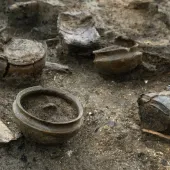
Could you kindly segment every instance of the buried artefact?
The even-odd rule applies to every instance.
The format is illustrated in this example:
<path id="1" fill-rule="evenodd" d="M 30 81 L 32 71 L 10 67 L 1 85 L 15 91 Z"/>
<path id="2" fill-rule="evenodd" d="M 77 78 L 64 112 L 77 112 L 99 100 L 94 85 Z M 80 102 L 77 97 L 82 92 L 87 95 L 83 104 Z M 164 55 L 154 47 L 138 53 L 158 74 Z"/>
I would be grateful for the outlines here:
<path id="1" fill-rule="evenodd" d="M 92 54 L 92 52 L 96 47 L 98 45 L 98 41 L 100 37 L 100 36 L 95 27 L 95 24 L 93 19 L 91 15 L 87 12 L 78 11 L 74 11 L 72 12 L 64 12 L 59 15 L 58 24 L 58 26 L 59 32 L 61 36 L 61 40 L 65 49 L 69 52 L 71 53 L 75 53 L 81 55 L 88 55 Z"/>
<path id="2" fill-rule="evenodd" d="M 121 37 L 117 37 L 115 41 L 115 45 L 98 50 L 94 51 L 95 57 L 94 63 L 99 72 L 105 74 L 118 74 L 128 72 L 132 70 L 141 64 L 142 57 L 142 53 L 138 51 L 138 44 L 134 41 L 130 39 L 125 39 Z"/>
<path id="3" fill-rule="evenodd" d="M 62 143 L 66 141 L 76 134 L 79 130 L 83 122 L 83 109 L 81 104 L 77 98 L 70 94 L 64 91 L 56 90 L 38 86 L 32 87 L 26 89 L 22 91 L 17 95 L 16 99 L 13 104 L 14 115 L 16 122 L 26 138 L 33 141 L 44 144 L 51 144 Z"/>
<path id="4" fill-rule="evenodd" d="M 142 128 L 157 131 L 161 131 L 159 132 L 165 131 L 169 129 L 170 121 L 170 91 L 165 91 L 158 93 L 154 93 L 142 94 L 138 100 L 139 110 L 139 114 Z"/>
<path id="5" fill-rule="evenodd" d="M 44 41 L 43 43 L 26 39 L 13 38 L 7 42 L 4 42 L 0 44 L 1 49 L 0 54 L 0 77 L 9 77 L 22 78 L 27 77 L 25 78 L 39 76 L 39 75 L 42 71 L 45 68 L 51 70 L 68 73 L 72 72 L 71 71 L 69 67 L 61 64 L 48 62 L 46 61 L 47 47 L 46 43 Z"/>
<path id="6" fill-rule="evenodd" d="M 8 142 L 15 140 L 16 140 L 20 137 L 22 136 L 20 134 L 16 134 L 11 131 L 1 120 L 0 122 L 0 144 L 10 143 Z"/>
<path id="7" fill-rule="evenodd" d="M 2 52 L 1 51 L 0 64 L 4 67 L 1 67 L 0 72 L 1 70 L 1 75 L 4 77 L 10 75 L 25 75 L 36 74 L 40 72 L 41 72 L 45 65 L 45 60 L 47 48 L 45 42 L 44 44 L 39 42 L 25 39 L 23 39 L 14 38 L 6 44 L 4 44 Z"/>

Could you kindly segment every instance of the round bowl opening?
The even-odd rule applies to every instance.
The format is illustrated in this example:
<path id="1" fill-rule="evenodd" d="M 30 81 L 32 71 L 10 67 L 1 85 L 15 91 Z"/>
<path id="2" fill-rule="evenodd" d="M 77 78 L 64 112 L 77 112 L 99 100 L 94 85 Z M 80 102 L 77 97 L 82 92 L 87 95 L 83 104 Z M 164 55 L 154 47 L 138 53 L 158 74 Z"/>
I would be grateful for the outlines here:
<path id="1" fill-rule="evenodd" d="M 79 111 L 78 106 L 77 106 L 75 101 L 70 98 L 67 98 L 65 94 L 54 92 L 56 91 L 42 90 L 36 90 L 38 91 L 34 91 L 27 93 L 21 97 L 21 100 L 20 100 L 22 108 L 30 115 L 33 117 L 42 121 L 53 123 L 60 123 L 69 122 L 74 120 L 79 117 Z"/>

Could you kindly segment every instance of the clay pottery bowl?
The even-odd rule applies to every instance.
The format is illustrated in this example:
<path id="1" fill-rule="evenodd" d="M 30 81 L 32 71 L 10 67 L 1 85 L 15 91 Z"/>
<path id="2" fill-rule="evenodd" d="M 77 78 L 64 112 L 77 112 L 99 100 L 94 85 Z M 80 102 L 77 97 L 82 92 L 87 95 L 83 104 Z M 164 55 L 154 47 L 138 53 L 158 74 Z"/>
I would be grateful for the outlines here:
<path id="1" fill-rule="evenodd" d="M 117 39 L 115 41 L 115 45 L 94 51 L 95 57 L 94 63 L 99 72 L 105 74 L 119 74 L 128 72 L 132 70 L 142 63 L 141 62 L 142 53 L 138 51 L 138 44 L 134 42 L 135 41 L 128 39 L 129 40 Z"/>
<path id="2" fill-rule="evenodd" d="M 15 119 L 18 126 L 26 138 L 35 142 L 45 144 L 51 144 L 49 145 L 65 142 L 76 134 L 79 130 L 83 122 L 83 109 L 81 104 L 77 98 L 70 94 L 64 91 L 46 88 L 39 86 L 35 86 L 23 90 L 23 91 L 19 92 L 13 104 L 13 110 Z M 57 115 L 60 110 L 58 110 L 63 104 L 63 100 L 70 104 L 71 108 L 74 108 L 76 114 L 73 118 L 66 119 L 61 120 L 59 116 Z M 41 108 L 40 106 L 37 110 L 29 112 L 29 109 L 33 109 L 41 104 L 41 100 L 45 100 L 43 102 L 44 106 Z M 63 99 L 58 105 L 53 101 L 56 99 Z M 72 116 L 72 112 L 62 113 L 63 115 L 67 115 Z M 24 105 L 29 103 L 32 99 L 32 104 L 31 102 L 27 109 Z M 49 118 L 50 112 L 48 111 L 53 111 L 53 115 Z M 55 121 L 52 120 L 53 117 L 56 117 Z M 42 116 L 45 112 L 45 116 L 43 118 Z M 46 98 L 51 101 L 46 101 Z M 52 96 L 52 101 L 51 99 Z"/>
<path id="3" fill-rule="evenodd" d="M 41 72 L 45 65 L 45 61 L 47 49 L 47 45 L 44 43 L 39 42 L 25 39 L 14 38 L 6 44 L 4 48 L 3 54 L 5 57 L 7 66 L 5 69 L 5 76 L 11 76 L 13 75 L 21 77 L 20 76 L 36 75 L 36 74 Z"/>

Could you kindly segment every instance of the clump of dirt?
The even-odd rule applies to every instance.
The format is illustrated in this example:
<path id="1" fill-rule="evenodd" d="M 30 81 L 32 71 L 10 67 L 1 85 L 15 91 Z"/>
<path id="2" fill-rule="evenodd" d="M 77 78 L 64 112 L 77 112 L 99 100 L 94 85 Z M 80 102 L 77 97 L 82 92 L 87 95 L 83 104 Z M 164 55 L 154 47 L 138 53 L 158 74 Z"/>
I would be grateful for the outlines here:
<path id="1" fill-rule="evenodd" d="M 71 104 L 67 101 L 61 98 L 59 98 L 52 96 L 42 94 L 40 95 L 29 95 L 29 96 L 24 98 L 22 102 L 23 108 L 28 112 L 34 116 L 45 121 L 52 122 L 62 122 L 69 121 L 77 117 L 78 116 L 76 108 Z"/>

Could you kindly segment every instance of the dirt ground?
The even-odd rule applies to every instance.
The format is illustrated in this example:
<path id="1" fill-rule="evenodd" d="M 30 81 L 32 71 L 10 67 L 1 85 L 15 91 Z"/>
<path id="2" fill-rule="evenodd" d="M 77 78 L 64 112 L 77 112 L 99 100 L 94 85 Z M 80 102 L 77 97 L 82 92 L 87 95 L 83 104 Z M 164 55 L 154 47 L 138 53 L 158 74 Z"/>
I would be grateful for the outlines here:
<path id="1" fill-rule="evenodd" d="M 13 120 L 12 104 L 17 93 L 24 88 L 36 85 L 41 85 L 45 87 L 52 87 L 66 90 L 77 96 L 80 100 L 84 108 L 84 123 L 79 133 L 66 144 L 59 146 L 43 146 L 28 141 L 23 137 L 18 140 L 6 145 L 0 146 L 0 169 L 5 170 L 54 170 L 122 170 L 166 170 L 170 164 L 170 142 L 141 132 L 138 114 L 137 100 L 140 94 L 148 92 L 159 92 L 169 85 L 170 77 L 169 71 L 161 75 L 152 76 L 146 79 L 139 75 L 139 79 L 132 79 L 124 80 L 124 76 L 121 77 L 121 81 L 113 78 L 106 79 L 99 75 L 95 69 L 93 64 L 93 60 L 88 58 L 83 58 L 79 59 L 71 57 L 61 60 L 62 56 L 56 56 L 56 46 L 51 46 L 48 51 L 48 60 L 52 61 L 61 62 L 70 66 L 73 70 L 73 74 L 63 74 L 48 70 L 44 70 L 40 80 L 35 80 L 31 83 L 24 82 L 12 83 L 8 79 L 0 81 L 0 116 L 2 121 L 8 125 L 10 129 L 16 132 L 17 128 Z M 130 0 L 115 0 L 113 1 L 107 0 L 99 1 L 100 13 L 104 22 L 104 28 L 111 36 L 104 35 L 102 45 L 110 44 L 116 35 L 126 35 L 132 38 L 137 39 L 143 38 L 150 39 L 165 39 L 169 40 L 170 31 L 166 23 L 152 11 L 128 9 L 126 6 Z M 16 36 L 26 36 L 18 33 Z M 1 23 L 5 22 L 5 16 L 2 20 Z M 94 5 L 89 5 L 91 10 Z"/>

